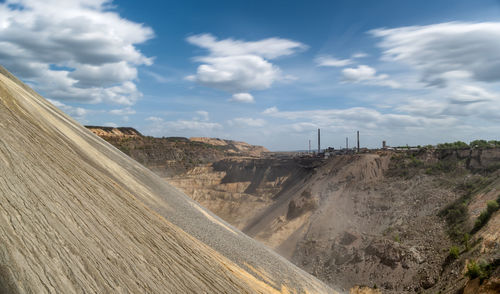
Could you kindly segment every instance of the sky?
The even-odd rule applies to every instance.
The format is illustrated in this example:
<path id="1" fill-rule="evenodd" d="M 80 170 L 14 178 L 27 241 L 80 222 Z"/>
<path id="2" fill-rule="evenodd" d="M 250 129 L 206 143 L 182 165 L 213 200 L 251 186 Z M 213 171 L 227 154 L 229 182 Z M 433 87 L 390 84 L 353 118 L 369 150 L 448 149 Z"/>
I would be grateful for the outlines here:
<path id="1" fill-rule="evenodd" d="M 321 147 L 344 147 L 346 136 L 353 144 L 358 130 L 362 147 L 380 147 L 384 139 L 389 146 L 434 144 L 459 140 L 467 142 L 477 139 L 500 140 L 500 0 L 462 1 L 458 0 L 298 1 L 200 1 L 184 0 L 180 1 L 34 0 L 0 0 L 0 63 L 62 110 L 85 125 L 130 126 L 150 136 L 214 137 L 244 141 L 276 150 L 306 150 L 310 139 L 315 150 L 317 129 L 322 129 Z"/>

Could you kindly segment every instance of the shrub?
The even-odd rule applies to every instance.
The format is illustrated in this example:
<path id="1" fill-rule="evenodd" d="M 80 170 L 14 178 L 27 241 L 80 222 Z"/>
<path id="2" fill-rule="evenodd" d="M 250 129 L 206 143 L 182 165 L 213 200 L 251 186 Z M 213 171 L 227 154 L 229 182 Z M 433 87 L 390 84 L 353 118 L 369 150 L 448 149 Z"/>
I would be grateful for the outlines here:
<path id="1" fill-rule="evenodd" d="M 467 233 L 465 233 L 463 237 L 463 241 L 465 248 L 466 251 L 470 250 L 470 243 L 469 245 L 470 235 Z"/>
<path id="2" fill-rule="evenodd" d="M 500 260 L 496 259 L 492 263 L 488 263 L 484 261 L 479 262 L 471 260 L 468 264 L 467 267 L 467 272 L 464 274 L 471 279 L 479 278 L 482 284 L 483 280 L 489 278 L 491 275 L 500 264 Z"/>
<path id="3" fill-rule="evenodd" d="M 475 261 L 472 260 L 468 263 L 467 268 L 467 272 L 464 274 L 471 279 L 471 280 L 479 277 L 482 275 L 482 272 L 480 264 Z"/>
<path id="4" fill-rule="evenodd" d="M 468 144 L 472 147 L 479 148 L 488 148 L 493 147 L 485 140 L 475 140 L 471 142 Z"/>
<path id="5" fill-rule="evenodd" d="M 446 220 L 448 227 L 448 234 L 454 239 L 458 241 L 463 237 L 464 233 L 471 229 L 465 227 L 468 217 L 467 206 L 472 196 L 486 187 L 491 181 L 490 179 L 479 176 L 478 177 L 474 177 L 460 185 L 459 189 L 463 190 L 464 194 L 458 199 L 441 210 L 437 215 Z M 475 232 L 473 229 L 471 233 Z"/>
<path id="6" fill-rule="evenodd" d="M 449 256 L 454 259 L 457 259 L 460 253 L 460 251 L 459 247 L 455 246 L 452 246 L 449 251 Z"/>
<path id="7" fill-rule="evenodd" d="M 457 142 L 449 143 L 442 143 L 437 145 L 437 149 L 456 149 L 467 148 L 470 146 L 464 142 L 460 141 L 455 141 Z"/>
<path id="8" fill-rule="evenodd" d="M 487 202 L 487 211 L 491 214 L 499 209 L 499 205 L 496 200 L 492 200 Z"/>
<path id="9" fill-rule="evenodd" d="M 480 230 L 483 226 L 487 224 L 487 223 L 491 217 L 492 214 L 499 209 L 499 205 L 497 201 L 496 200 L 492 200 L 487 202 L 487 206 L 486 210 L 483 211 L 476 220 L 474 226 L 474 227 L 471 232 L 474 233 Z"/>

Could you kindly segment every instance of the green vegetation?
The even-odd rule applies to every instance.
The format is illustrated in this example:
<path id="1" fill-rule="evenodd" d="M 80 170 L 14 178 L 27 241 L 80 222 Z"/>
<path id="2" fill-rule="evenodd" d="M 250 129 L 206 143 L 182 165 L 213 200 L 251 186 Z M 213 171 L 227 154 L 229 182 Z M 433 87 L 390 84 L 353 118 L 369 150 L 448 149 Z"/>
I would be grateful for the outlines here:
<path id="1" fill-rule="evenodd" d="M 470 237 L 469 233 L 465 233 L 463 236 L 463 241 L 465 248 L 466 251 L 469 251 L 470 249 L 470 245 L 469 240 L 470 242 Z"/>
<path id="2" fill-rule="evenodd" d="M 452 246 L 449 251 L 449 256 L 454 259 L 458 259 L 460 252 L 460 250 L 458 246 Z"/>
<path id="3" fill-rule="evenodd" d="M 469 146 L 467 143 L 460 141 L 455 141 L 457 142 L 449 143 L 442 143 L 437 145 L 437 149 L 456 149 L 469 148 Z"/>
<path id="4" fill-rule="evenodd" d="M 437 144 L 436 148 L 439 149 L 456 149 L 475 148 L 487 149 L 490 148 L 499 148 L 500 146 L 500 141 L 492 140 L 488 141 L 484 140 L 474 140 L 468 144 L 464 142 L 460 141 L 458 141 L 450 143 L 443 143 Z"/>
<path id="5" fill-rule="evenodd" d="M 500 260 L 498 259 L 497 259 L 492 262 L 488 263 L 484 261 L 476 261 L 472 260 L 468 263 L 467 268 L 467 272 L 464 274 L 471 279 L 479 278 L 482 284 L 483 280 L 489 278 L 493 272 L 500 264 Z"/>
<path id="6" fill-rule="evenodd" d="M 474 233 L 478 231 L 488 222 L 491 217 L 492 214 L 499 209 L 499 205 L 497 201 L 498 200 L 492 200 L 487 202 L 487 206 L 486 210 L 483 211 L 476 220 L 474 227 L 470 233 Z"/>
<path id="7" fill-rule="evenodd" d="M 460 240 L 468 230 L 466 228 L 466 222 L 468 217 L 467 206 L 473 195 L 484 189 L 487 185 L 491 183 L 491 180 L 485 177 L 480 176 L 476 176 L 461 184 L 458 188 L 465 192 L 461 197 L 440 211 L 438 215 L 446 221 L 449 227 L 448 232 L 451 237 L 456 240 Z"/>

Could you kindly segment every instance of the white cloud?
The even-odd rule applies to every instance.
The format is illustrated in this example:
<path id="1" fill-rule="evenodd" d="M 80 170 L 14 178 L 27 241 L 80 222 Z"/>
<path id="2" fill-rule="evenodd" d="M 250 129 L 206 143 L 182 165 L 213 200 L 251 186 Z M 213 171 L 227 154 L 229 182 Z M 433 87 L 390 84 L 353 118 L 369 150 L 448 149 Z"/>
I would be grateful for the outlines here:
<path id="1" fill-rule="evenodd" d="M 233 94 L 231 99 L 229 100 L 231 101 L 245 103 L 253 103 L 255 102 L 254 98 L 251 94 L 247 93 L 236 93 L 238 94 Z"/>
<path id="2" fill-rule="evenodd" d="M 442 127 L 454 125 L 456 119 L 446 116 L 431 118 L 429 117 L 395 113 L 382 113 L 374 109 L 363 107 L 354 107 L 345 109 L 330 109 L 299 111 L 280 111 L 276 109 L 267 113 L 271 117 L 284 119 L 297 122 L 291 125 L 292 129 L 299 131 L 306 131 L 306 128 L 314 128 L 319 127 L 331 130 L 345 130 L 364 129 L 379 130 L 380 128 L 389 129 L 424 128 L 434 126 Z"/>
<path id="3" fill-rule="evenodd" d="M 164 122 L 164 126 L 168 129 L 174 130 L 178 132 L 181 131 L 192 132 L 190 131 L 203 132 L 208 132 L 220 129 L 222 129 L 222 125 L 218 123 L 210 122 L 204 122 L 196 120 L 178 120 L 176 121 L 168 121 Z"/>
<path id="4" fill-rule="evenodd" d="M 381 74 L 377 75 L 375 69 L 369 66 L 364 65 L 360 65 L 355 68 L 346 68 L 342 70 L 343 82 L 358 83 L 363 82 L 369 84 L 383 86 L 387 86 L 393 88 L 398 88 L 400 87 L 399 83 L 389 79 L 389 76 L 385 74 Z"/>
<path id="5" fill-rule="evenodd" d="M 109 111 L 110 114 L 117 115 L 131 115 L 136 113 L 137 112 L 133 109 L 129 107 L 125 107 L 127 108 L 118 109 L 114 109 Z"/>
<path id="6" fill-rule="evenodd" d="M 379 45 L 384 51 L 384 60 L 401 62 L 409 65 L 420 72 L 421 80 L 428 85 L 444 86 L 451 78 L 445 74 L 455 71 L 465 72 L 471 76 L 473 80 L 488 82 L 500 82 L 500 22 L 466 23 L 454 22 L 422 26 L 413 26 L 390 29 L 378 29 L 371 32 L 374 36 L 382 39 Z"/>
<path id="7" fill-rule="evenodd" d="M 369 55 L 363 52 L 356 52 L 358 53 L 355 53 L 350 57 L 354 59 L 364 58 L 368 56 Z"/>
<path id="8" fill-rule="evenodd" d="M 198 119 L 204 121 L 209 121 L 209 114 L 208 112 L 203 110 L 198 110 L 200 111 L 196 111 L 196 113 L 198 116 L 198 117 L 194 119 Z"/>
<path id="9" fill-rule="evenodd" d="M 117 128 L 118 126 L 116 123 L 112 122 L 107 122 L 103 124 L 104 126 L 109 127 Z"/>
<path id="10" fill-rule="evenodd" d="M 68 77 L 78 81 L 75 85 L 82 88 L 105 87 L 126 81 L 134 80 L 137 76 L 137 69 L 131 66 L 124 61 L 114 63 L 109 63 L 97 66 L 87 64 L 83 64 L 76 68 L 75 71 L 69 73 Z"/>
<path id="11" fill-rule="evenodd" d="M 208 50 L 208 55 L 194 58 L 195 61 L 202 63 L 198 66 L 196 74 L 187 76 L 185 80 L 194 81 L 206 86 L 226 91 L 234 94 L 246 92 L 253 90 L 261 90 L 269 88 L 275 82 L 281 80 L 287 80 L 287 76 L 283 76 L 280 69 L 269 61 L 276 58 L 284 56 L 288 56 L 300 51 L 307 49 L 307 46 L 299 42 L 280 38 L 270 38 L 257 41 L 245 41 L 230 39 L 218 40 L 213 36 L 209 34 L 204 34 L 187 37 L 187 41 L 192 44 Z"/>
<path id="12" fill-rule="evenodd" d="M 350 59 L 337 59 L 327 55 L 323 56 L 320 56 L 316 57 L 314 61 L 318 65 L 316 66 L 329 67 L 343 67 L 351 64 L 354 62 Z"/>
<path id="13" fill-rule="evenodd" d="M 352 82 L 358 82 L 366 80 L 368 80 L 376 78 L 376 70 L 373 68 L 365 65 L 361 65 L 356 68 L 347 68 L 342 70 L 343 77 L 345 81 Z"/>
<path id="14" fill-rule="evenodd" d="M 90 112 L 86 109 L 80 107 L 76 107 L 68 105 L 67 105 L 56 100 L 48 99 L 47 98 L 48 101 L 69 115 L 73 117 L 78 120 L 84 120 L 85 116 Z"/>
<path id="15" fill-rule="evenodd" d="M 278 112 L 279 111 L 277 107 L 273 106 L 273 107 L 268 108 L 263 111 L 262 113 L 265 114 L 273 114 Z"/>
<path id="16" fill-rule="evenodd" d="M 274 82 L 280 79 L 281 75 L 280 69 L 259 56 L 253 55 L 244 55 L 240 56 L 212 57 L 199 58 L 199 61 L 205 62 L 197 68 L 197 74 L 191 78 L 203 85 L 233 93 L 243 92 L 251 90 L 261 90 L 269 88 Z"/>
<path id="17" fill-rule="evenodd" d="M 214 132 L 219 131 L 223 129 L 222 125 L 218 123 L 206 121 L 201 121 L 197 119 L 189 120 L 181 119 L 173 121 L 166 121 L 160 118 L 156 117 L 150 117 L 146 120 L 153 122 L 148 128 L 147 133 L 157 136 L 209 136 L 214 134 Z"/>
<path id="18" fill-rule="evenodd" d="M 412 115 L 416 115 L 433 118 L 444 117 L 454 117 L 463 121 L 468 118 L 478 121 L 490 120 L 497 121 L 500 119 L 500 94 L 491 92 L 475 85 L 464 85 L 460 83 L 453 82 L 453 86 L 448 87 L 444 89 L 434 90 L 429 97 L 419 97 L 401 105 L 396 108 L 399 111 L 403 111 Z"/>
<path id="19" fill-rule="evenodd" d="M 155 122 L 157 123 L 165 121 L 162 118 L 153 116 L 149 116 L 151 117 L 146 118 L 146 121 L 150 121 Z"/>
<path id="20" fill-rule="evenodd" d="M 195 116 L 189 119 L 166 120 L 160 117 L 150 116 L 144 120 L 151 122 L 146 131 L 146 133 L 157 136 L 210 136 L 223 129 L 223 126 L 219 123 L 210 121 L 210 117 L 208 112 L 203 110 L 194 111 Z"/>
<path id="21" fill-rule="evenodd" d="M 149 28 L 120 17 L 117 13 L 111 10 L 111 1 L 107 0 L 38 1 L 32 0 L 9 0 L 0 4 L 0 61 L 4 66 L 47 96 L 53 99 L 95 103 L 104 102 L 131 105 L 141 96 L 134 83 L 137 76 L 137 66 L 152 64 L 152 59 L 144 56 L 135 46 L 153 37 L 153 31 Z"/>
<path id="22" fill-rule="evenodd" d="M 260 119 L 240 117 L 241 118 L 235 118 L 229 121 L 228 120 L 229 125 L 234 126 L 256 127 L 262 127 L 266 125 L 266 121 L 264 119 Z"/>
<path id="23" fill-rule="evenodd" d="M 280 38 L 269 38 L 258 41 L 245 41 L 230 39 L 218 40 L 210 34 L 202 34 L 188 37 L 187 41 L 192 44 L 208 50 L 211 56 L 225 57 L 226 56 L 234 56 L 251 55 L 260 56 L 267 59 L 272 59 L 283 56 L 291 55 L 299 51 L 307 49 L 307 46 L 299 42 Z"/>

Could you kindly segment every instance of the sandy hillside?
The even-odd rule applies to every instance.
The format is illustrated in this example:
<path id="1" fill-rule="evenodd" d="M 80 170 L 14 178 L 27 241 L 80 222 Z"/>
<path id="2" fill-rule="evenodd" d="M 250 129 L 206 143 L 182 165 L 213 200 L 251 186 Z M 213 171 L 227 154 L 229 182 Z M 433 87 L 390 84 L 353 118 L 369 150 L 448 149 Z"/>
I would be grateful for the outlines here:
<path id="1" fill-rule="evenodd" d="M 0 67 L 0 219 L 0 293 L 280 293 L 332 293 L 331 289 L 204 209 L 160 178 L 75 122 Z"/>

